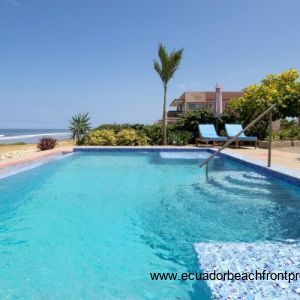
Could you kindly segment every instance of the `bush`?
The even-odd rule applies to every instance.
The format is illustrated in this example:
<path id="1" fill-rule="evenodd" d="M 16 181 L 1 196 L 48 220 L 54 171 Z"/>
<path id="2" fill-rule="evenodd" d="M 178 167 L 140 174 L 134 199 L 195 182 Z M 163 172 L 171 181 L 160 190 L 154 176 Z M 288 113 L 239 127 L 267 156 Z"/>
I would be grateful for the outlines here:
<path id="1" fill-rule="evenodd" d="M 137 136 L 135 131 L 131 129 L 124 129 L 119 132 L 118 132 L 116 136 L 117 140 L 117 144 L 119 145 L 123 145 L 134 146 L 136 141 Z"/>
<path id="2" fill-rule="evenodd" d="M 113 130 L 104 129 L 100 130 L 98 129 L 92 131 L 84 137 L 84 144 L 86 145 L 105 146 L 113 146 L 117 144 L 117 140 L 115 136 L 115 134 Z"/>
<path id="3" fill-rule="evenodd" d="M 282 140 L 293 139 L 300 139 L 300 128 L 294 120 L 289 121 L 285 119 L 280 121 L 282 122 L 281 123 L 280 130 L 273 133 L 273 138 L 276 139 Z"/>
<path id="4" fill-rule="evenodd" d="M 120 131 L 116 134 L 113 130 L 109 129 L 97 129 L 90 132 L 84 139 L 84 145 L 107 146 L 112 146 L 119 145 L 130 146 L 147 145 L 148 139 L 143 133 L 132 129 L 124 129 Z"/>
<path id="5" fill-rule="evenodd" d="M 293 129 L 298 128 L 298 126 L 295 120 L 290 120 L 290 121 L 286 119 L 282 119 L 284 120 L 281 120 L 280 125 L 280 129 Z"/>
<path id="6" fill-rule="evenodd" d="M 144 145 L 148 145 L 149 138 L 144 134 L 145 133 L 139 132 L 137 130 L 137 139 L 136 141 L 137 145 L 143 146 Z"/>
<path id="7" fill-rule="evenodd" d="M 137 124 L 132 125 L 128 124 L 106 124 L 98 127 L 88 134 L 85 138 L 85 145 L 120 145 L 129 146 L 148 145 L 146 144 L 155 145 L 162 145 L 162 124 L 147 125 Z M 170 124 L 167 126 L 168 144 L 171 145 L 187 145 L 192 139 L 192 133 L 185 129 L 182 125 L 176 125 Z M 109 135 L 113 139 L 108 142 L 103 143 L 103 132 L 105 132 L 105 136 Z M 98 140 L 100 135 L 101 141 Z M 95 133 L 93 132 L 100 132 L 102 133 Z M 197 126 L 196 129 L 198 131 Z"/>
<path id="8" fill-rule="evenodd" d="M 135 131 L 137 130 L 129 129 L 124 129 L 122 130 L 116 134 L 117 142 L 118 145 L 134 146 L 141 145 L 147 145 L 148 138 L 142 133 Z"/>
<path id="9" fill-rule="evenodd" d="M 141 131 L 144 129 L 145 125 L 141 124 L 104 124 L 95 128 L 94 130 L 101 130 L 103 129 L 112 130 L 116 133 L 117 133 L 124 129 L 131 129 Z"/>
<path id="10" fill-rule="evenodd" d="M 186 130 L 182 130 L 180 126 L 176 125 L 169 124 L 167 127 L 167 134 L 168 144 L 171 145 L 187 145 L 190 141 L 192 137 L 192 134 Z M 147 137 L 148 139 L 148 143 L 151 145 L 161 145 L 162 143 L 162 125 L 158 124 L 153 124 L 155 125 L 148 125 L 144 127 L 144 133 Z"/>
<path id="11" fill-rule="evenodd" d="M 37 148 L 42 151 L 54 149 L 55 145 L 56 147 L 57 141 L 57 140 L 50 137 L 45 137 L 40 139 L 37 145 Z"/>
<path id="12" fill-rule="evenodd" d="M 175 131 L 170 131 L 168 134 L 168 144 L 171 145 L 187 145 L 189 142 L 192 136 L 192 135 L 190 132 L 186 131 L 173 130 Z"/>
<path id="13" fill-rule="evenodd" d="M 218 124 L 218 133 L 221 135 L 225 135 L 225 124 L 229 124 L 240 123 L 238 116 L 234 110 L 227 108 L 226 108 L 217 120 Z"/>
<path id="14" fill-rule="evenodd" d="M 189 112 L 181 118 L 177 126 L 177 128 L 187 131 L 191 133 L 191 142 L 195 142 L 195 138 L 199 136 L 198 131 L 198 126 L 200 123 L 204 124 L 211 123 L 211 124 L 215 123 L 216 118 L 214 116 L 213 109 L 204 108 L 196 111 Z"/>
<path id="15" fill-rule="evenodd" d="M 153 124 L 155 125 L 149 125 L 145 126 L 143 131 L 148 138 L 148 141 L 150 145 L 161 145 L 162 143 L 162 125 L 158 124 Z"/>
<path id="16" fill-rule="evenodd" d="M 298 128 L 293 129 L 284 129 L 273 133 L 273 137 L 274 139 L 285 140 L 292 139 L 296 139 L 300 140 L 300 128 Z"/>

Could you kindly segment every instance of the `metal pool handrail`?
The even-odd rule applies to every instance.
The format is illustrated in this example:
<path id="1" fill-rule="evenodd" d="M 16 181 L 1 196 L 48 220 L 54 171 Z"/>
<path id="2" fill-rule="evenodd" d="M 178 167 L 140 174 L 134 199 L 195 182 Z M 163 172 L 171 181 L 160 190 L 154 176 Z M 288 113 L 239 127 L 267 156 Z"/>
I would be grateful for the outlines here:
<path id="1" fill-rule="evenodd" d="M 269 148 L 268 163 L 268 167 L 270 167 L 271 163 L 271 135 L 272 129 L 271 131 L 272 121 L 272 115 L 271 111 L 275 108 L 276 104 L 273 104 L 266 110 L 264 112 L 251 122 L 242 130 L 233 137 L 228 140 L 220 149 L 215 152 L 210 156 L 203 162 L 199 165 L 200 168 L 204 166 L 205 164 L 207 167 L 208 162 L 217 155 L 223 150 L 230 144 L 236 140 L 239 136 L 256 123 L 269 113 L 270 113 L 269 124 Z"/>

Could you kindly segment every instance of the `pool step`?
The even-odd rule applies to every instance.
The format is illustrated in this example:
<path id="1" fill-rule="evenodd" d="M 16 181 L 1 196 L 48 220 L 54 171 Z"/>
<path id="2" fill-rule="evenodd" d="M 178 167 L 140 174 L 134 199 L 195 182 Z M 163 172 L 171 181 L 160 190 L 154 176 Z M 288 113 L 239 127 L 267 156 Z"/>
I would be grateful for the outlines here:
<path id="1" fill-rule="evenodd" d="M 254 174 L 241 172 L 223 171 L 225 172 L 214 172 L 209 174 L 209 178 L 207 182 L 210 185 L 212 185 L 220 190 L 222 190 L 227 193 L 241 193 L 262 194 L 270 194 L 271 192 L 269 188 L 271 183 L 264 178 L 256 177 L 252 175 Z"/>

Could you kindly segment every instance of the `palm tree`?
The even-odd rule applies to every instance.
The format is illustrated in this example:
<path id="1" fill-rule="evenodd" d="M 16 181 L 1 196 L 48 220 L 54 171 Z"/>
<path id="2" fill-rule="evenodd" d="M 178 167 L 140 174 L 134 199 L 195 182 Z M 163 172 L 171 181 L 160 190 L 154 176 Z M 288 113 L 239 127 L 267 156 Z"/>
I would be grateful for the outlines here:
<path id="1" fill-rule="evenodd" d="M 91 128 L 90 118 L 88 113 L 84 113 L 80 114 L 81 113 L 78 114 L 73 116 L 70 122 L 69 131 L 70 129 L 72 139 L 75 139 L 77 144 L 79 145 L 82 144 L 84 135 L 88 132 Z"/>
<path id="2" fill-rule="evenodd" d="M 174 50 L 168 54 L 166 49 L 164 45 L 159 44 L 158 55 L 160 60 L 160 64 L 157 60 L 154 60 L 154 68 L 160 77 L 162 81 L 164 90 L 163 111 L 163 145 L 167 145 L 167 120 L 166 103 L 167 91 L 168 83 L 175 73 L 178 68 L 180 63 L 182 59 L 183 49 L 176 51 Z"/>

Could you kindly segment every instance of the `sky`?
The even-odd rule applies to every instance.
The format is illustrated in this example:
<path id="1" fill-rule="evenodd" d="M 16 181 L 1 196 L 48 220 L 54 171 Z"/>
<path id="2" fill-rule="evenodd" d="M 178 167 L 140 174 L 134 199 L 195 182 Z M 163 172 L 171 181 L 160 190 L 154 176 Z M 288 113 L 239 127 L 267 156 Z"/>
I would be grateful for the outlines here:
<path id="1" fill-rule="evenodd" d="M 294 0 L 105 0 L 0 0 L 0 128 L 66 128 L 72 115 L 82 112 L 89 112 L 94 126 L 105 123 L 152 123 L 162 117 L 163 91 L 160 79 L 153 69 L 153 59 L 157 57 L 157 49 L 160 41 L 170 50 L 184 48 L 184 57 L 179 69 L 169 84 L 168 103 L 173 99 L 178 97 L 185 91 L 211 91 L 218 82 L 224 91 L 240 90 L 251 84 L 259 82 L 266 74 L 282 72 L 292 67 L 300 71 L 300 0 Z"/>

